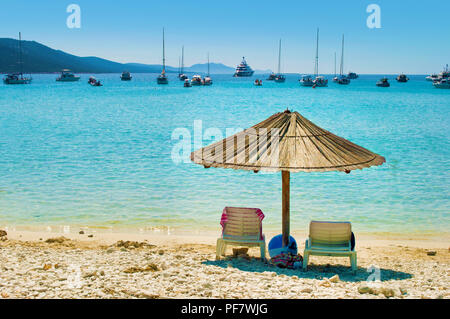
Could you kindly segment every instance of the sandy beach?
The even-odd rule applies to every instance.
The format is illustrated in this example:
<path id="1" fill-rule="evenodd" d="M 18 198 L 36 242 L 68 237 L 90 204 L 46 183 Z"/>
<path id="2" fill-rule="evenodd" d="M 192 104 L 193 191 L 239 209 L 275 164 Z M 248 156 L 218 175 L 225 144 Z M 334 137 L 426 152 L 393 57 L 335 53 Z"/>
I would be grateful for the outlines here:
<path id="1" fill-rule="evenodd" d="M 352 275 L 348 258 L 312 257 L 308 271 L 281 269 L 259 260 L 258 250 L 249 250 L 248 255 L 233 257 L 231 247 L 227 252 L 227 257 L 217 261 L 215 255 L 215 243 L 217 236 L 209 236 L 117 233 L 73 233 L 67 234 L 21 231 L 10 231 L 0 242 L 0 298 L 427 298 L 450 298 L 450 252 L 447 238 L 410 238 L 406 237 L 378 238 L 374 236 L 358 236 L 356 248 L 358 252 L 358 272 Z M 303 253 L 303 243 L 299 242 L 299 252 Z M 296 238 L 306 238 L 296 233 Z"/>

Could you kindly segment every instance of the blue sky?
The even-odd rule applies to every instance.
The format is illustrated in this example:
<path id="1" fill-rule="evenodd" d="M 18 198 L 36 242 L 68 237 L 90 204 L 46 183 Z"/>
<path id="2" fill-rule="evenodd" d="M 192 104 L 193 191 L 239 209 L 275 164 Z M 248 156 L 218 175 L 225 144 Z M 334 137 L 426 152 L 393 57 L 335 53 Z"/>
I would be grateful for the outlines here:
<path id="1" fill-rule="evenodd" d="M 341 35 L 345 33 L 345 72 L 350 70 L 360 73 L 396 73 L 425 74 L 440 71 L 445 63 L 450 63 L 449 19 L 450 1 L 436 0 L 389 0 L 350 0 L 342 1 L 328 0 L 316 1 L 290 0 L 268 1 L 264 0 L 190 1 L 172 0 L 168 1 L 136 0 L 125 2 L 101 0 L 41 0 L 37 1 L 21 0 L 0 0 L 0 37 L 16 37 L 20 30 L 25 40 L 35 40 L 56 49 L 82 56 L 97 56 L 120 62 L 161 63 L 161 32 L 163 25 L 166 30 L 167 64 L 177 66 L 182 44 L 185 44 L 185 60 L 187 65 L 206 61 L 207 52 L 210 52 L 211 60 L 235 67 L 244 55 L 252 68 L 276 70 L 279 38 L 283 39 L 282 72 L 313 73 L 316 28 L 320 27 L 319 68 L 320 73 L 334 73 L 334 52 L 337 52 L 339 62 Z M 81 29 L 69 29 L 66 25 L 66 8 L 73 2 L 81 7 Z M 366 24 L 367 17 L 366 8 L 371 3 L 381 6 L 381 29 L 369 29 Z"/>

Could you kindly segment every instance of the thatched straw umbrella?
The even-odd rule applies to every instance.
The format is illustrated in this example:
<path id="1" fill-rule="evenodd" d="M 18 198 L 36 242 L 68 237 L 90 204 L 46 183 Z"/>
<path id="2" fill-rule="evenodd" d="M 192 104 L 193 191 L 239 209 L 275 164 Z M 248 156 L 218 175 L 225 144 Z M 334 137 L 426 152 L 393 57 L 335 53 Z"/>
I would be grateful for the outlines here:
<path id="1" fill-rule="evenodd" d="M 215 167 L 250 170 L 256 173 L 260 171 L 282 172 L 282 223 L 283 245 L 288 245 L 290 233 L 290 172 L 315 172 L 342 171 L 348 173 L 353 170 L 360 169 L 376 165 L 381 165 L 385 162 L 385 158 L 317 126 L 296 112 L 286 111 L 282 113 L 276 113 L 264 121 L 252 127 L 218 142 L 191 153 L 191 160 L 196 163 L 202 165 L 206 168 Z"/>

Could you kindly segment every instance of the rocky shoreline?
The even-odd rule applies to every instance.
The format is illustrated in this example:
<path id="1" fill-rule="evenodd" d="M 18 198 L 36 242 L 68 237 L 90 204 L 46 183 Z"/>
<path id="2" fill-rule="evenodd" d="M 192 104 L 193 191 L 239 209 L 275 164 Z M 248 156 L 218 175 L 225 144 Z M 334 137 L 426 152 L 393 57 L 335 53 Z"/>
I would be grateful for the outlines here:
<path id="1" fill-rule="evenodd" d="M 215 245 L 192 243 L 153 244 L 146 241 L 118 241 L 113 244 L 87 242 L 59 237 L 38 241 L 8 240 L 5 235 L 0 243 L 0 298 L 218 298 L 432 298 L 450 298 L 450 250 L 441 248 L 433 250 L 402 245 L 363 247 L 358 249 L 358 270 L 355 275 L 350 271 L 348 258 L 312 257 L 308 271 L 281 269 L 259 260 L 257 250 L 250 249 L 249 254 L 233 257 L 229 250 L 227 258 L 215 260 Z"/>

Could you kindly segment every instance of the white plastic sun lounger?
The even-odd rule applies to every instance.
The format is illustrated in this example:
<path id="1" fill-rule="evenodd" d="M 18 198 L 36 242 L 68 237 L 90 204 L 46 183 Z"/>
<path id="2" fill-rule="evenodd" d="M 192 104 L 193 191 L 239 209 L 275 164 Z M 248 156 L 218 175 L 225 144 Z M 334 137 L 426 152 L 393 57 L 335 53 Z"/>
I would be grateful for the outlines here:
<path id="1" fill-rule="evenodd" d="M 309 239 L 306 240 L 303 261 L 303 269 L 306 271 L 310 255 L 325 256 L 349 257 L 350 259 L 352 270 L 354 273 L 357 269 L 357 252 L 351 248 L 351 239 L 352 231 L 350 222 L 326 222 L 312 221 L 310 224 L 310 228 Z"/>
<path id="2" fill-rule="evenodd" d="M 266 248 L 265 237 L 262 231 L 262 220 L 264 216 L 260 210 L 255 208 L 246 208 L 226 207 L 223 213 L 221 223 L 223 228 L 222 237 L 217 240 L 216 253 L 217 260 L 221 256 L 225 256 L 226 249 L 227 245 L 250 247 L 260 247 L 261 259 L 265 260 L 265 250 Z"/>

